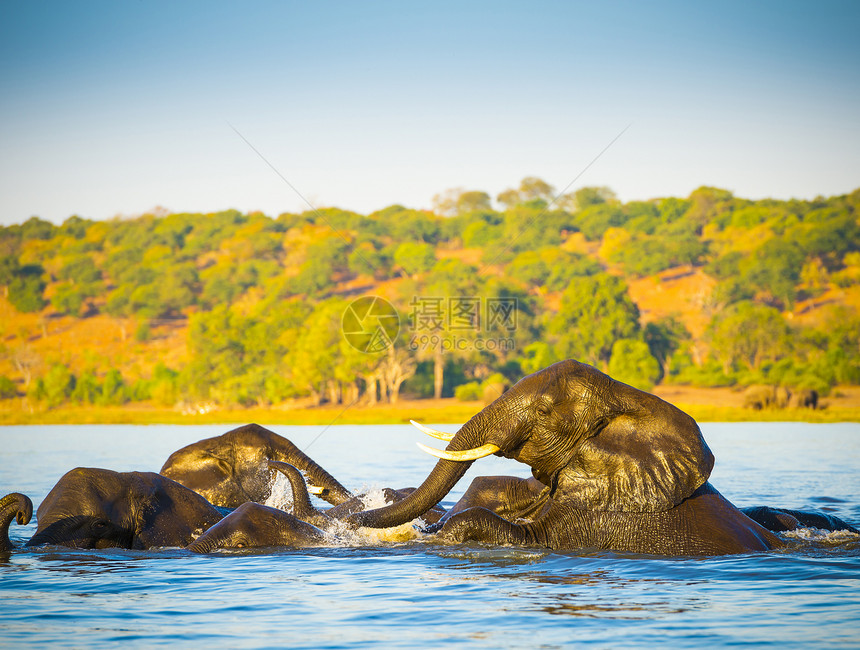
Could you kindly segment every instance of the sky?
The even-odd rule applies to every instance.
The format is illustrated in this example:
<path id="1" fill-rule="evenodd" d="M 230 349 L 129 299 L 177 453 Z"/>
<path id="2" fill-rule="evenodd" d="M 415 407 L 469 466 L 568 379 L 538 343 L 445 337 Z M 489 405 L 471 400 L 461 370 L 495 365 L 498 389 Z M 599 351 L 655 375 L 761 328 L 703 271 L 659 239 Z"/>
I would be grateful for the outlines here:
<path id="1" fill-rule="evenodd" d="M 434 195 L 453 187 L 485 191 L 494 197 L 527 176 L 539 176 L 560 191 L 595 185 L 611 187 L 622 201 L 687 195 L 702 184 L 724 188 L 743 198 L 810 198 L 848 193 L 860 186 L 860 2 L 732 1 L 711 2 L 313 2 L 16 2 L 0 1 L 0 225 L 21 223 L 33 215 L 58 223 L 73 215 L 96 219 L 138 215 L 158 207 L 173 211 L 261 210 L 270 216 L 332 205 L 366 214 L 392 204 L 430 209 Z"/>

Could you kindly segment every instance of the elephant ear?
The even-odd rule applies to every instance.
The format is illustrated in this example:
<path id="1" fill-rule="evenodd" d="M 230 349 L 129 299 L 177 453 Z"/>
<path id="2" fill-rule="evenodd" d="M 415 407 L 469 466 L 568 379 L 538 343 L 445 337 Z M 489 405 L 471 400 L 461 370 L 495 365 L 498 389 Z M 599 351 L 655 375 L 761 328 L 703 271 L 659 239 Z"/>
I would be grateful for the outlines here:
<path id="1" fill-rule="evenodd" d="M 171 547 L 184 547 L 191 543 L 198 535 L 222 519 L 222 514 L 202 496 L 180 484 L 159 474 L 147 472 L 129 472 L 129 476 L 131 505 L 135 515 L 135 531 L 134 548 Z"/>
<path id="2" fill-rule="evenodd" d="M 636 411 L 618 414 L 594 435 L 583 442 L 569 465 L 560 472 L 555 493 L 560 491 L 566 503 L 585 510 L 647 512 L 664 511 L 673 508 L 706 482 L 713 467 L 714 457 L 704 440 L 695 420 L 673 406 L 651 395 L 656 402 L 649 404 L 640 401 Z"/>

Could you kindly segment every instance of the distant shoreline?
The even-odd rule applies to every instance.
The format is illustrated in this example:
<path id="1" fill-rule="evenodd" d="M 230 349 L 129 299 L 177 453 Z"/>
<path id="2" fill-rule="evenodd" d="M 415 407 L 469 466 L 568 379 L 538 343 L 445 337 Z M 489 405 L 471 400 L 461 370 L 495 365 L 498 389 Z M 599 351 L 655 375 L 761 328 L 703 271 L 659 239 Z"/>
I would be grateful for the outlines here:
<path id="1" fill-rule="evenodd" d="M 122 406 L 72 406 L 28 412 L 9 399 L 0 406 L 0 426 L 21 425 L 78 424 L 237 424 L 253 422 L 265 425 L 297 425 L 324 426 L 334 424 L 401 424 L 413 419 L 431 423 L 463 423 L 483 407 L 482 402 L 462 402 L 452 398 L 437 400 L 402 400 L 396 404 L 360 405 L 327 405 L 319 407 L 219 408 L 203 413 L 183 413 L 175 409 L 135 403 Z M 669 385 L 656 387 L 652 392 L 686 412 L 700 422 L 777 421 L 834 422 L 860 422 L 860 386 L 837 387 L 831 396 L 823 398 L 824 409 L 783 409 L 756 411 L 744 408 L 741 392 L 726 388 L 699 388 Z"/>

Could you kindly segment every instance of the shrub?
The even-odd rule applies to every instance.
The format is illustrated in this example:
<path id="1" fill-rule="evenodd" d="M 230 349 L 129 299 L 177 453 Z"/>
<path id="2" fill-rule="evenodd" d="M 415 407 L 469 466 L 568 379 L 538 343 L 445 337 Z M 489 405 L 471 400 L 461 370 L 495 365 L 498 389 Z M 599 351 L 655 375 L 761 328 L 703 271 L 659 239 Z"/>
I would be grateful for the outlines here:
<path id="1" fill-rule="evenodd" d="M 482 392 L 481 384 L 475 381 L 464 384 L 462 384 L 456 387 L 454 393 L 456 398 L 460 401 L 477 401 L 481 399 L 483 390 Z"/>
<path id="2" fill-rule="evenodd" d="M 14 382 L 5 376 L 0 376 L 0 399 L 9 399 L 15 397 L 17 394 L 17 388 Z"/>

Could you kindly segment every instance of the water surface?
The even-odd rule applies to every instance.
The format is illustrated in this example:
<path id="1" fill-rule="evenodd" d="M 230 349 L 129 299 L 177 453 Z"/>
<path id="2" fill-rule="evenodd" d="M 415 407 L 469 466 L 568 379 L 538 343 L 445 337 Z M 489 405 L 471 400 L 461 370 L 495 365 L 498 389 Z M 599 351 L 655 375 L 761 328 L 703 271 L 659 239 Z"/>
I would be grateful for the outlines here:
<path id="1" fill-rule="evenodd" d="M 271 552 L 235 552 L 200 557 L 180 549 L 92 551 L 50 548 L 20 550 L 0 559 L 0 646 L 9 647 L 111 647 L 121 643 L 136 647 L 183 646 L 332 648 L 389 647 L 640 647 L 660 644 L 678 647 L 745 645 L 858 647 L 860 636 L 860 545 L 856 537 L 826 536 L 810 531 L 811 540 L 795 540 L 791 549 L 732 557 L 675 559 L 589 551 L 553 552 L 542 549 L 464 545 L 448 547 L 421 541 Z M 860 424 L 745 423 L 701 425 L 717 460 L 710 482 L 735 504 L 821 509 L 858 524 L 860 513 Z M 37 506 L 61 475 L 75 466 L 104 467 L 120 471 L 157 471 L 170 453 L 185 444 L 226 431 L 224 426 L 48 426 L 0 428 L 0 490 L 26 492 Z M 270 427 L 292 440 L 350 488 L 418 485 L 436 461 L 418 452 L 413 442 L 422 438 L 408 426 Z M 528 469 L 510 460 L 491 458 L 478 461 L 442 505 L 452 505 L 476 475 L 507 474 L 529 476 Z M 35 531 L 35 523 L 9 529 L 13 542 L 22 543 Z"/>

